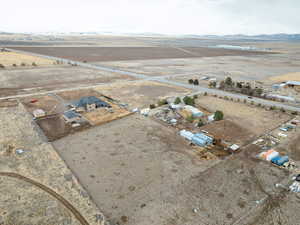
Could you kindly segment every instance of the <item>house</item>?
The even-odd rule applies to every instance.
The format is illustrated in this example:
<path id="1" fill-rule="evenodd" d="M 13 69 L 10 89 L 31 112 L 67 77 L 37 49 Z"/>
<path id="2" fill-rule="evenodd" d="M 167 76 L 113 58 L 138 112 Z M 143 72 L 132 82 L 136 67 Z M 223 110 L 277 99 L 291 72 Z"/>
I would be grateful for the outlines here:
<path id="1" fill-rule="evenodd" d="M 81 115 L 80 114 L 75 112 L 76 111 L 69 110 L 71 111 L 67 111 L 63 113 L 63 119 L 68 123 L 76 122 L 80 120 L 81 119 Z"/>
<path id="2" fill-rule="evenodd" d="M 107 108 L 111 108 L 111 105 L 101 100 L 94 96 L 87 96 L 89 97 L 84 97 L 80 99 L 80 100 L 73 103 L 72 106 L 75 107 L 76 111 L 80 112 L 81 111 L 92 111 L 96 109 L 97 108 L 101 108 L 103 107 Z"/>

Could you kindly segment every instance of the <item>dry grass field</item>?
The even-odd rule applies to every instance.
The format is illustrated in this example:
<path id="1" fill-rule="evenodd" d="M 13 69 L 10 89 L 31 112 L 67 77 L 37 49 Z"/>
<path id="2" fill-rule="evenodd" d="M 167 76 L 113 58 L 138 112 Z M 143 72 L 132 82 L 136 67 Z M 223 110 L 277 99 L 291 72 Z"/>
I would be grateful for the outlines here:
<path id="1" fill-rule="evenodd" d="M 294 80 L 292 81 L 300 81 L 300 72 L 296 72 L 294 73 L 289 73 L 278 76 L 272 77 L 269 79 L 276 82 L 282 82 Z"/>
<path id="2" fill-rule="evenodd" d="M 25 63 L 25 66 L 32 66 L 32 63 L 34 63 L 38 66 L 53 65 L 53 63 L 54 61 L 47 59 L 42 58 L 29 55 L 22 54 L 14 52 L 0 52 L 0 64 L 4 65 L 6 67 L 13 67 L 13 63 L 14 64 L 18 67 L 21 66 L 22 63 Z"/>
<path id="3" fill-rule="evenodd" d="M 157 103 L 159 99 L 180 95 L 186 94 L 191 92 L 191 90 L 179 87 L 175 87 L 170 85 L 160 83 L 151 81 L 138 81 L 134 82 L 129 82 L 117 83 L 98 87 L 95 90 L 106 95 L 119 100 L 125 103 L 128 103 L 131 108 L 138 107 L 148 107 L 150 104 Z"/>

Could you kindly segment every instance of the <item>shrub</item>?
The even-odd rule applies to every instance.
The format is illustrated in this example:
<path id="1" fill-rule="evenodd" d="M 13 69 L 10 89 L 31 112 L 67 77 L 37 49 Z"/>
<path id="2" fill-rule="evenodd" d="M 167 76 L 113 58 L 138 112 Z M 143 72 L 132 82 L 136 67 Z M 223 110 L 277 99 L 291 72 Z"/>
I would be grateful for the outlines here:
<path id="1" fill-rule="evenodd" d="M 230 99 L 226 96 L 224 96 L 225 101 L 226 100 L 228 100 Z"/>
<path id="2" fill-rule="evenodd" d="M 188 82 L 189 84 L 193 84 L 194 82 L 194 80 L 193 79 L 189 79 Z"/>
<path id="3" fill-rule="evenodd" d="M 38 65 L 34 62 L 33 61 L 32 66 L 36 66 Z"/>
<path id="4" fill-rule="evenodd" d="M 209 94 L 206 92 L 204 92 L 204 96 L 207 96 Z"/>
<path id="5" fill-rule="evenodd" d="M 298 113 L 299 112 L 296 111 L 292 112 L 292 115 L 298 115 Z"/>
<path id="6" fill-rule="evenodd" d="M 13 67 L 17 67 L 17 65 L 16 64 L 12 64 Z"/>
<path id="7" fill-rule="evenodd" d="M 150 104 L 149 108 L 152 109 L 156 108 L 155 104 Z"/>
<path id="8" fill-rule="evenodd" d="M 165 99 L 160 100 L 158 102 L 158 106 L 160 106 L 168 104 L 167 100 Z"/>
<path id="9" fill-rule="evenodd" d="M 181 99 L 178 97 L 177 97 L 174 102 L 174 104 L 180 104 L 181 103 Z"/>
<path id="10" fill-rule="evenodd" d="M 197 99 L 198 97 L 198 95 L 194 95 L 193 98 L 193 99 Z"/>
<path id="11" fill-rule="evenodd" d="M 198 79 L 195 79 L 193 83 L 195 85 L 199 85 L 199 83 Z"/>
<path id="12" fill-rule="evenodd" d="M 284 113 L 286 112 L 284 108 L 281 108 L 280 111 Z"/>
<path id="13" fill-rule="evenodd" d="M 247 103 L 247 100 L 245 98 L 243 102 L 246 103 Z"/>
<path id="14" fill-rule="evenodd" d="M 270 109 L 271 110 L 275 110 L 277 108 L 275 106 L 271 106 Z"/>
<path id="15" fill-rule="evenodd" d="M 223 112 L 218 110 L 217 110 L 214 115 L 214 120 L 219 121 L 219 120 L 223 120 L 224 116 Z"/>
<path id="16" fill-rule="evenodd" d="M 233 86 L 233 82 L 231 77 L 227 77 L 225 80 L 225 84 L 229 86 Z"/>
<path id="17" fill-rule="evenodd" d="M 0 68 L 4 69 L 6 67 L 2 64 L 0 64 Z"/>
<path id="18" fill-rule="evenodd" d="M 21 66 L 25 66 L 27 65 L 23 62 L 22 64 L 21 62 Z"/>
<path id="19" fill-rule="evenodd" d="M 187 105 L 189 105 L 194 106 L 195 104 L 194 99 L 188 96 L 186 96 L 183 98 L 183 102 Z"/>

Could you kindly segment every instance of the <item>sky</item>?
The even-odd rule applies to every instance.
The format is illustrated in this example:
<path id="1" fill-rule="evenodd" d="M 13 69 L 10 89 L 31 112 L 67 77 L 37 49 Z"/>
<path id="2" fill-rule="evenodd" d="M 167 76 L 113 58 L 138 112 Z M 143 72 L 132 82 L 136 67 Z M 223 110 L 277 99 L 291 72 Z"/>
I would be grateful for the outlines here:
<path id="1" fill-rule="evenodd" d="M 125 33 L 158 33 L 175 35 L 186 34 L 196 34 L 200 35 L 213 34 L 219 35 L 230 34 L 246 34 L 250 35 L 261 34 L 286 33 L 300 33 L 300 0 L 41 0 L 5 0 L 1 2 L 0 25 L 0 31 L 13 32 L 102 32 Z"/>

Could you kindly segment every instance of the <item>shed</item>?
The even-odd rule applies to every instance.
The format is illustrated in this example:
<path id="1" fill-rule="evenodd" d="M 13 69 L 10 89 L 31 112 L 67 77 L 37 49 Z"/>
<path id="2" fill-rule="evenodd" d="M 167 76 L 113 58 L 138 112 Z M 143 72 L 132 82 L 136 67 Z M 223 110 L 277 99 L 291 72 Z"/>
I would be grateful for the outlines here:
<path id="1" fill-rule="evenodd" d="M 46 116 L 46 114 L 44 110 L 40 109 L 37 109 L 33 111 L 33 114 L 35 118 L 38 118 Z"/>
<path id="2" fill-rule="evenodd" d="M 192 138 L 192 142 L 197 145 L 203 147 L 207 145 L 207 142 L 203 139 L 194 135 Z"/>
<path id="3" fill-rule="evenodd" d="M 190 112 L 191 112 L 193 117 L 201 117 L 205 114 L 202 112 L 198 109 L 192 106 L 188 105 L 187 105 L 183 107 L 185 108 L 184 109 Z"/>
<path id="4" fill-rule="evenodd" d="M 202 139 L 208 144 L 212 144 L 214 139 L 213 138 L 209 136 L 204 134 L 205 133 L 196 133 L 195 136 Z"/>
<path id="5" fill-rule="evenodd" d="M 192 139 L 194 135 L 193 133 L 185 130 L 182 130 L 179 132 L 181 136 L 190 141 L 192 141 Z"/>

